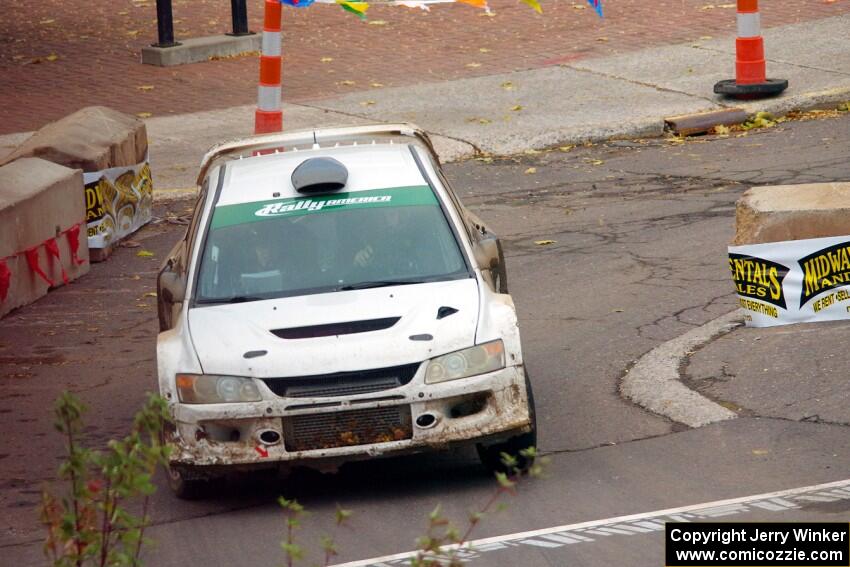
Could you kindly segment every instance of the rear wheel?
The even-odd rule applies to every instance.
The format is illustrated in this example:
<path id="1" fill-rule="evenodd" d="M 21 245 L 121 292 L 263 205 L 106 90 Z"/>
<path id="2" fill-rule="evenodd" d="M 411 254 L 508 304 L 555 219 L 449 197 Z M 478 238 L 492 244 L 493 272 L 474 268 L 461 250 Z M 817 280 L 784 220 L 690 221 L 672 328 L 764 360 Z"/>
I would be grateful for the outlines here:
<path id="1" fill-rule="evenodd" d="M 507 439 L 498 443 L 488 445 L 480 444 L 476 447 L 481 462 L 489 471 L 496 472 L 511 473 L 513 468 L 506 466 L 503 460 L 502 453 L 506 453 L 517 460 L 516 469 L 525 473 L 533 464 L 534 458 L 521 455 L 520 452 L 530 447 L 536 447 L 537 442 L 536 429 L 536 414 L 533 393 L 527 373 L 525 381 L 526 386 L 531 430 L 527 432 Z"/>

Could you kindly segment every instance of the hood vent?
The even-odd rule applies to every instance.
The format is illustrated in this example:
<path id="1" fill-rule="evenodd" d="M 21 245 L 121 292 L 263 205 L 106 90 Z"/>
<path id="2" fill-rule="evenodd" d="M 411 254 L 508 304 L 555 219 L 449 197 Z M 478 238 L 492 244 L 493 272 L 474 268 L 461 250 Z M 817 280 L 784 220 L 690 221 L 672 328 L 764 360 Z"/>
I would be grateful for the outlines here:
<path id="1" fill-rule="evenodd" d="M 400 317 L 385 318 L 318 325 L 271 330 L 272 333 L 280 338 L 287 339 L 303 339 L 361 333 L 387 329 L 396 324 L 400 319 Z"/>

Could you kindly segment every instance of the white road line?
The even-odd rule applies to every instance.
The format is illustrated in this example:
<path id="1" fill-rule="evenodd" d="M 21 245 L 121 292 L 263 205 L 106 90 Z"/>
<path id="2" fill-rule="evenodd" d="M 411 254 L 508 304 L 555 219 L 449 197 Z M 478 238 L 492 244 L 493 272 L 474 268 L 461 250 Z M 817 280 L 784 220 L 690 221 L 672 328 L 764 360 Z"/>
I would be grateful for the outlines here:
<path id="1" fill-rule="evenodd" d="M 710 502 L 649 512 L 558 526 L 479 539 L 468 542 L 465 546 L 483 551 L 484 549 L 495 550 L 500 548 L 499 544 L 523 540 L 570 530 L 593 528 L 610 524 L 619 524 L 645 520 L 661 516 L 671 516 L 685 514 L 723 507 L 731 507 L 758 501 L 779 499 L 784 503 L 783 499 L 803 494 L 834 489 L 845 489 L 832 494 L 842 494 L 844 499 L 850 497 L 850 478 L 829 483 L 801 487 L 779 491 Z M 415 550 L 407 552 L 338 564 L 331 567 L 365 567 L 374 566 L 386 562 L 408 559 L 416 555 Z M 792 502 L 786 502 L 789 507 L 782 510 L 794 509 Z M 459 547 L 454 545 L 445 547 L 446 551 Z M 552 541 L 558 541 L 558 538 L 546 538 Z M 539 546 L 541 541 L 534 544 Z"/>
<path id="2" fill-rule="evenodd" d="M 620 384 L 620 393 L 647 410 L 692 427 L 699 427 L 719 421 L 736 418 L 737 414 L 682 384 L 679 370 L 682 363 L 693 350 L 714 338 L 735 328 L 741 324 L 740 308 L 731 312 L 660 345 L 642 356 L 623 378 Z"/>

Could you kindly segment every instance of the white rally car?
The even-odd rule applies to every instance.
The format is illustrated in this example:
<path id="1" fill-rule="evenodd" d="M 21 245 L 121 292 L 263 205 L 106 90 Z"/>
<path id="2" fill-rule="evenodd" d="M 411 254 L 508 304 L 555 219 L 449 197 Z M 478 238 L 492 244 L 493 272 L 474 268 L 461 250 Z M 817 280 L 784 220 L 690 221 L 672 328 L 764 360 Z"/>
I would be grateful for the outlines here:
<path id="1" fill-rule="evenodd" d="M 187 233 L 167 257 L 158 279 L 159 334 L 157 348 L 159 386 L 173 416 L 169 480 L 178 497 L 196 494 L 207 479 L 232 471 L 271 467 L 311 466 L 325 470 L 350 460 L 475 444 L 484 465 L 498 470 L 501 452 L 513 453 L 535 444 L 535 421 L 532 395 L 523 362 L 515 309 L 507 288 L 500 243 L 479 219 L 465 209 L 447 183 L 427 135 L 410 125 L 381 125 L 259 136 L 217 146 L 204 157 L 199 178 L 201 190 Z"/>

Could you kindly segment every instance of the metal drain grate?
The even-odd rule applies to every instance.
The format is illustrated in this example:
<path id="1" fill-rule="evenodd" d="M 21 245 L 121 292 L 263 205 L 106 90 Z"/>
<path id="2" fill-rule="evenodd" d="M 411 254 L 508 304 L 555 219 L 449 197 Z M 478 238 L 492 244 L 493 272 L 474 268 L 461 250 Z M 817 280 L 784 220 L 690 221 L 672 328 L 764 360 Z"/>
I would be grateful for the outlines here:
<path id="1" fill-rule="evenodd" d="M 409 405 L 395 406 L 296 416 L 284 418 L 284 438 L 286 451 L 302 451 L 360 445 L 410 439 L 412 435 L 411 412 Z"/>

